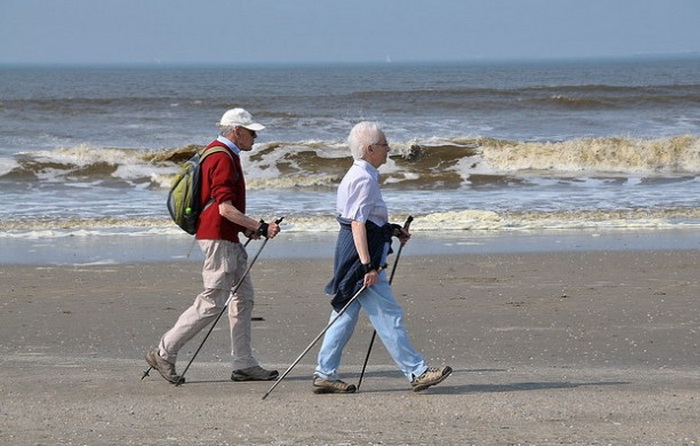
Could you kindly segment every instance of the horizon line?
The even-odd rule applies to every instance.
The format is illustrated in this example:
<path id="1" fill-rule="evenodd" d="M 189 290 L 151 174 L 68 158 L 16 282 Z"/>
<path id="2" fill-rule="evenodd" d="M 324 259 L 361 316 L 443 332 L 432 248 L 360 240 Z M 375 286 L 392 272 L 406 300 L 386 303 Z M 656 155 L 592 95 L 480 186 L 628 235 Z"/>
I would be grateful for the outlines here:
<path id="1" fill-rule="evenodd" d="M 663 53 L 642 53 L 623 55 L 589 56 L 578 56 L 564 57 L 560 56 L 544 57 L 510 57 L 496 58 L 476 57 L 463 59 L 387 60 L 347 61 L 253 61 L 246 62 L 184 61 L 165 62 L 160 60 L 133 62 L 124 61 L 104 62 L 34 62 L 24 61 L 20 62 L 0 61 L 0 67 L 88 67 L 92 68 L 125 67 L 151 68 L 164 67 L 242 67 L 337 66 L 372 66 L 448 64 L 501 63 L 534 63 L 618 61 L 666 59 L 691 59 L 700 58 L 700 52 L 693 51 L 685 52 Z"/>

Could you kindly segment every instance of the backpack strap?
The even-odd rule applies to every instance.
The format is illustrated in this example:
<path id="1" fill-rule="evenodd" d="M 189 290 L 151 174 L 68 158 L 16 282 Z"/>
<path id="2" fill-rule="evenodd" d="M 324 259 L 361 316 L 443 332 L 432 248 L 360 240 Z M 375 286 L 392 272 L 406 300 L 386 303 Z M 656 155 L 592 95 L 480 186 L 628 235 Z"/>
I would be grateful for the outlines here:
<path id="1" fill-rule="evenodd" d="M 201 165 L 206 157 L 214 153 L 221 152 L 225 152 L 233 161 L 233 157 L 229 151 L 229 149 L 223 146 L 217 145 L 205 149 L 200 155 L 200 168 L 201 170 Z M 214 201 L 214 200 L 211 196 L 201 211 L 203 213 Z"/>
<path id="2" fill-rule="evenodd" d="M 224 152 L 228 154 L 231 159 L 233 159 L 231 154 L 227 148 L 223 146 L 219 146 L 217 145 L 205 149 L 201 154 L 200 157 L 200 164 L 203 162 L 204 158 L 211 154 L 218 152 Z"/>

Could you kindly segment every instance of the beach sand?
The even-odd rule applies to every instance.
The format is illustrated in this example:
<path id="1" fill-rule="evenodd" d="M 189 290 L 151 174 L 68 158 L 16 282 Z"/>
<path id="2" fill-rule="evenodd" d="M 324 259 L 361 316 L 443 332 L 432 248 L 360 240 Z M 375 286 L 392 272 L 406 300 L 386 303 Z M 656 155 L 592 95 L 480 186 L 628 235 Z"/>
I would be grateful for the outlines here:
<path id="1" fill-rule="evenodd" d="M 402 255 L 393 288 L 403 306 L 411 340 L 431 365 L 451 364 L 455 373 L 444 382 L 422 393 L 414 393 L 378 341 L 359 393 L 350 395 L 313 395 L 310 387 L 318 343 L 265 400 L 261 399 L 273 382 L 231 383 L 227 320 L 221 320 L 187 373 L 187 384 L 176 388 L 155 373 L 141 381 L 146 365 L 143 357 L 201 289 L 199 262 L 140 263 L 82 266 L 0 265 L 0 443 L 11 445 L 405 445 L 564 445 L 691 445 L 700 443 L 700 283 L 700 252 L 696 250 L 603 250 L 450 255 Z M 257 290 L 253 342 L 262 365 L 284 371 L 326 325 L 331 307 L 322 292 L 333 264 L 330 258 L 267 258 L 263 253 L 252 271 Z M 371 328 L 363 317 L 345 353 L 342 371 L 347 381 L 356 383 L 371 335 Z M 202 340 L 200 335 L 183 348 L 177 366 L 181 372 Z"/>

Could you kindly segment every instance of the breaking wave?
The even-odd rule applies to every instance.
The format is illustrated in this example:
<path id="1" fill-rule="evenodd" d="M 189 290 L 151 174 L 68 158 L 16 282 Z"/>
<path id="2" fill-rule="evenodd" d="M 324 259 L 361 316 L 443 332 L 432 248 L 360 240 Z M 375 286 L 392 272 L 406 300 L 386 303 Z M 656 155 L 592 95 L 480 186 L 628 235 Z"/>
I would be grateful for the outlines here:
<path id="1" fill-rule="evenodd" d="M 434 189 L 455 188 L 468 184 L 478 185 L 482 184 L 525 181 L 534 177 L 647 177 L 696 175 L 700 173 L 700 137 L 683 135 L 669 138 L 645 139 L 616 137 L 580 139 L 550 142 L 509 141 L 485 138 L 458 138 L 447 140 L 393 142 L 389 161 L 382 169 L 382 178 L 387 186 L 409 189 Z M 97 148 L 81 145 L 53 150 L 19 153 L 12 159 L 0 160 L 0 180 L 61 183 L 82 182 L 108 184 L 115 187 L 130 187 L 167 188 L 180 165 L 201 147 L 193 145 L 172 149 L 137 149 Z M 297 143 L 277 142 L 257 145 L 252 152 L 243 154 L 247 180 L 250 189 L 331 188 L 340 180 L 352 161 L 344 144 L 320 141 L 307 141 Z"/>
<path id="2" fill-rule="evenodd" d="M 386 185 L 405 189 L 434 189 L 455 188 L 465 185 L 526 181 L 534 177 L 637 177 L 692 176 L 700 174 L 700 137 L 687 135 L 666 138 L 646 139 L 622 137 L 588 138 L 549 142 L 500 140 L 488 138 L 459 138 L 393 142 L 389 160 L 382 170 L 382 178 Z M 76 182 L 98 183 L 116 187 L 141 187 L 166 189 L 181 164 L 201 147 L 193 145 L 171 149 L 143 149 L 99 148 L 80 145 L 52 150 L 17 153 L 13 158 L 0 159 L 0 181 L 65 183 Z M 301 142 L 278 142 L 258 144 L 252 152 L 242 154 L 249 188 L 255 189 L 328 188 L 338 183 L 352 161 L 346 147 L 339 142 L 305 141 Z"/>
<path id="3" fill-rule="evenodd" d="M 387 200 L 391 200 L 397 222 L 410 213 L 416 217 L 412 231 L 506 231 L 603 229 L 624 230 L 659 228 L 700 227 L 700 210 L 694 204 L 693 192 L 700 176 L 700 137 L 682 135 L 668 138 L 646 139 L 616 137 L 552 141 L 513 141 L 483 138 L 460 138 L 393 142 L 390 160 L 381 170 Z M 17 153 L 12 159 L 0 160 L 0 187 L 17 198 L 17 208 L 0 218 L 0 238 L 61 237 L 65 236 L 178 234 L 182 231 L 171 222 L 163 205 L 169 183 L 181 164 L 201 147 L 192 145 L 171 149 L 96 148 L 82 145 L 52 150 Z M 242 154 L 248 187 L 260 191 L 251 195 L 251 207 L 265 218 L 282 211 L 286 231 L 306 233 L 336 231 L 333 215 L 334 189 L 352 162 L 346 146 L 340 142 L 306 141 L 258 144 L 252 152 Z M 21 203 L 24 189 L 34 189 L 38 195 L 54 201 L 42 202 L 41 198 Z"/>

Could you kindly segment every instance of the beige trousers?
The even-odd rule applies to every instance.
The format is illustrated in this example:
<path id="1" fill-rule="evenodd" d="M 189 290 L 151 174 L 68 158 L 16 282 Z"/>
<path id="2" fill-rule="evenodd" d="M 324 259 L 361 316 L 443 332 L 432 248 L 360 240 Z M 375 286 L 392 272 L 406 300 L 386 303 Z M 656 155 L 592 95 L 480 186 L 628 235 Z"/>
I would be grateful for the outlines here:
<path id="1" fill-rule="evenodd" d="M 176 362 L 178 351 L 197 334 L 215 320 L 227 301 L 234 286 L 240 281 L 247 267 L 248 256 L 242 244 L 221 240 L 197 240 L 205 258 L 202 273 L 204 291 L 197 296 L 191 306 L 181 314 L 173 327 L 162 336 L 159 345 L 159 353 L 163 358 L 172 363 Z M 252 354 L 251 335 L 251 318 L 254 301 L 254 292 L 250 273 L 243 280 L 228 306 L 228 313 L 234 370 L 251 367 L 259 364 Z"/>

